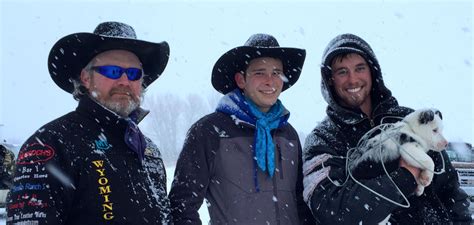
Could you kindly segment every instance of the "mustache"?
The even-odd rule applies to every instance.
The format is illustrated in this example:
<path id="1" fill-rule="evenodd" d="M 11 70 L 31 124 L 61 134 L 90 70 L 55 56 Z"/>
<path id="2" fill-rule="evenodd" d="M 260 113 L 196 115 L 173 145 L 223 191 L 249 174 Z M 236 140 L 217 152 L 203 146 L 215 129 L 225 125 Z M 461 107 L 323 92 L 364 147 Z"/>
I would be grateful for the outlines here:
<path id="1" fill-rule="evenodd" d="M 125 94 L 129 96 L 134 100 L 139 100 L 139 96 L 131 94 L 133 93 L 131 89 L 128 87 L 113 87 L 109 92 L 109 96 L 111 96 L 115 94 Z"/>

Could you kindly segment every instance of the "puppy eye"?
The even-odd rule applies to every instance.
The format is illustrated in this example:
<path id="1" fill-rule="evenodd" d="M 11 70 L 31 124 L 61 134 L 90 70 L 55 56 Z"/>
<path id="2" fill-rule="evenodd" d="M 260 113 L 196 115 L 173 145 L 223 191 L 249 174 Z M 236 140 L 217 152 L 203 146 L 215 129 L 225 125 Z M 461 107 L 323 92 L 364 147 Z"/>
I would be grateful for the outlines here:
<path id="1" fill-rule="evenodd" d="M 438 128 L 436 128 L 434 129 L 433 130 L 434 133 L 438 133 Z"/>

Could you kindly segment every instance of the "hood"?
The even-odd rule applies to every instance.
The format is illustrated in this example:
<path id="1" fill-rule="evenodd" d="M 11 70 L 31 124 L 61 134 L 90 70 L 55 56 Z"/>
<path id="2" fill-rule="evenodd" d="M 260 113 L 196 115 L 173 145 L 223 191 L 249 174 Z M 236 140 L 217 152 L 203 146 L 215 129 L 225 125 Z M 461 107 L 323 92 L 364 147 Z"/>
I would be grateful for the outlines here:
<path id="1" fill-rule="evenodd" d="M 336 95 L 333 89 L 329 84 L 329 80 L 332 76 L 331 63 L 335 57 L 341 54 L 356 53 L 365 58 L 368 63 L 371 70 L 372 78 L 372 88 L 371 93 L 373 105 L 374 108 L 383 101 L 390 98 L 392 96 L 390 91 L 383 82 L 381 69 L 378 61 L 373 51 L 367 42 L 355 35 L 351 34 L 342 34 L 331 40 L 327 46 L 324 52 L 321 65 L 321 92 L 328 105 L 338 111 L 341 110 L 349 112 L 350 110 L 339 105 L 336 100 Z"/>

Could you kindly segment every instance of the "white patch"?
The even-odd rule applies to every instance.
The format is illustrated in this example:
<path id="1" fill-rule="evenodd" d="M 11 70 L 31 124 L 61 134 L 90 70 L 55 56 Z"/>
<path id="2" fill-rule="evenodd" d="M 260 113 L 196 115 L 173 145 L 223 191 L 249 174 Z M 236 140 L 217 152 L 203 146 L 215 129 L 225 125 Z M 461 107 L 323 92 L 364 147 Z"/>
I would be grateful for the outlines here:
<path id="1" fill-rule="evenodd" d="M 215 131 L 218 133 L 220 138 L 225 138 L 229 137 L 224 130 L 220 130 L 217 126 L 213 126 Z"/>
<path id="2" fill-rule="evenodd" d="M 315 189 L 318 184 L 324 179 L 328 177 L 330 169 L 330 167 L 328 166 L 304 176 L 303 183 L 304 189 L 303 193 L 304 201 L 310 204 L 310 200 Z"/>
<path id="3" fill-rule="evenodd" d="M 304 162 L 303 167 L 303 174 L 306 175 L 310 174 L 314 169 L 315 168 L 321 165 L 325 162 L 330 158 L 333 157 L 330 155 L 325 153 L 312 158 L 311 160 Z"/>
<path id="4" fill-rule="evenodd" d="M 389 214 L 385 219 L 378 223 L 378 225 L 390 225 L 391 223 L 389 221 L 391 214 Z"/>
<path id="5" fill-rule="evenodd" d="M 57 167 L 52 164 L 46 164 L 46 171 L 47 169 L 49 173 L 56 178 L 62 183 L 64 187 L 69 187 L 75 190 L 76 188 L 71 178 L 64 172 Z"/>

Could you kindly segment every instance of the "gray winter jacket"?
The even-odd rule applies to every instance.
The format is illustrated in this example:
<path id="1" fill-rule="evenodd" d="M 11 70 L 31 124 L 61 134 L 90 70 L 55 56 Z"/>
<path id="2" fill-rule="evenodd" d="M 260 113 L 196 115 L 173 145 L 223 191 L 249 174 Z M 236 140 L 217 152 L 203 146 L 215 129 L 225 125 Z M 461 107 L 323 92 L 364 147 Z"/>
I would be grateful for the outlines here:
<path id="1" fill-rule="evenodd" d="M 172 213 L 176 225 L 187 224 L 201 224 L 198 211 L 204 199 L 207 199 L 211 224 L 226 224 L 259 225 L 265 224 L 284 225 L 303 224 L 305 218 L 311 221 L 312 217 L 302 198 L 302 175 L 301 146 L 296 132 L 290 124 L 272 131 L 272 135 L 276 148 L 275 173 L 271 179 L 267 173 L 256 169 L 253 151 L 255 127 L 221 112 L 216 112 L 206 116 L 194 124 L 189 130 L 184 146 L 177 163 L 174 180 L 170 192 L 170 197 Z M 259 193 L 256 190 L 256 181 L 260 189 Z"/>

